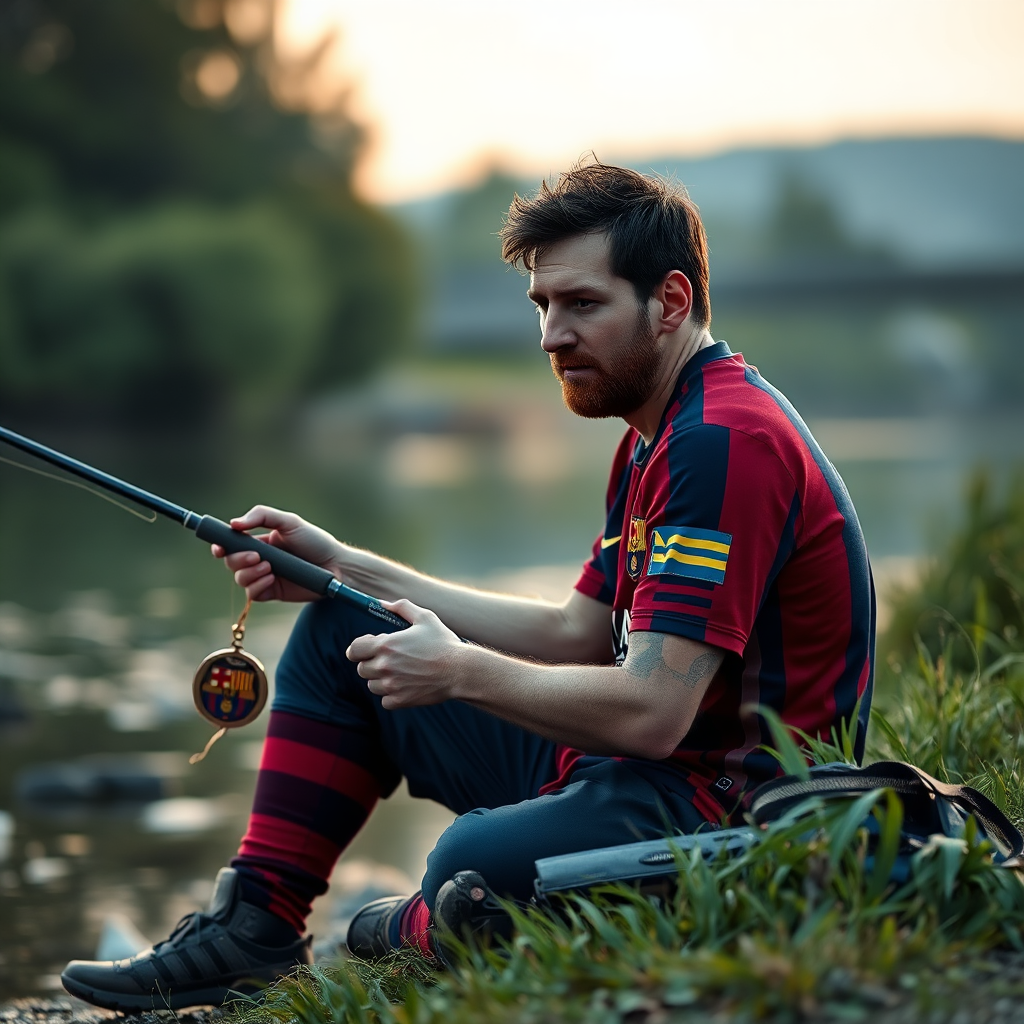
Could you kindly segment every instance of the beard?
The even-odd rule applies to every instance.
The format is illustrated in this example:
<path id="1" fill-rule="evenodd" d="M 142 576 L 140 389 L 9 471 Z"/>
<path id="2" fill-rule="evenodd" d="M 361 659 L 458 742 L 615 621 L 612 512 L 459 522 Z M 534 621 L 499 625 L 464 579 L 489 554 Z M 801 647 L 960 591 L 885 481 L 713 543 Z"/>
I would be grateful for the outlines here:
<path id="1" fill-rule="evenodd" d="M 583 359 L 575 359 L 572 351 L 559 360 L 556 353 L 551 360 L 553 372 L 561 384 L 564 404 L 576 415 L 587 418 L 623 417 L 637 410 L 650 398 L 659 377 L 660 359 L 655 337 L 648 321 L 646 308 L 642 308 L 638 313 L 633 333 L 625 349 L 610 366 L 606 367 Z M 587 380 L 570 380 L 565 377 L 566 370 L 584 366 L 594 372 Z"/>

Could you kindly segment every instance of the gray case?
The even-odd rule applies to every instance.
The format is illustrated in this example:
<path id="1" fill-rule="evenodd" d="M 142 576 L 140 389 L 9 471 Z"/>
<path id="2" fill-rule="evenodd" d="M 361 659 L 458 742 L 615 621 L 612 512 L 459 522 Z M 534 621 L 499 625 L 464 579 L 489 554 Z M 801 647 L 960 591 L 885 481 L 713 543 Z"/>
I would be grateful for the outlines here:
<path id="1" fill-rule="evenodd" d="M 758 837 L 758 830 L 742 827 L 679 836 L 671 839 L 652 840 L 540 859 L 536 861 L 535 895 L 542 902 L 553 893 L 585 889 L 608 882 L 654 881 L 671 877 L 677 873 L 677 855 L 687 856 L 695 848 L 699 848 L 706 860 L 717 857 L 724 850 L 731 857 L 748 849 Z"/>

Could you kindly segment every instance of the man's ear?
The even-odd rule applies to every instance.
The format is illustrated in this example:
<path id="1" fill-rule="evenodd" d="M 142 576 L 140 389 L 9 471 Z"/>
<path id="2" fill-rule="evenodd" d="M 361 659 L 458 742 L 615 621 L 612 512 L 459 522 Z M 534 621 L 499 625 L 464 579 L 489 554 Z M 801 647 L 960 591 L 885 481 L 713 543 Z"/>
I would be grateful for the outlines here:
<path id="1" fill-rule="evenodd" d="M 661 306 L 661 312 L 657 325 L 663 333 L 671 333 L 680 327 L 691 311 L 693 300 L 691 282 L 682 271 L 672 269 L 655 289 L 653 297 Z"/>

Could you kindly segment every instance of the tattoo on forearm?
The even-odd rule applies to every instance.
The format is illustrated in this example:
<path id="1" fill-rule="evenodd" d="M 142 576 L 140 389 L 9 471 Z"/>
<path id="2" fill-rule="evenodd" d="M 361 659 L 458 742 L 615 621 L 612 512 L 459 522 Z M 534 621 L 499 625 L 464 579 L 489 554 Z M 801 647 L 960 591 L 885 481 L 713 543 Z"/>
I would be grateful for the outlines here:
<path id="1" fill-rule="evenodd" d="M 665 663 L 663 652 L 664 637 L 660 634 L 639 632 L 631 635 L 629 652 L 623 667 L 630 675 L 642 679 L 648 679 L 656 671 L 666 672 L 675 679 L 692 688 L 699 682 L 715 671 L 719 659 L 709 653 L 703 653 L 697 656 L 685 672 L 678 671 Z"/>

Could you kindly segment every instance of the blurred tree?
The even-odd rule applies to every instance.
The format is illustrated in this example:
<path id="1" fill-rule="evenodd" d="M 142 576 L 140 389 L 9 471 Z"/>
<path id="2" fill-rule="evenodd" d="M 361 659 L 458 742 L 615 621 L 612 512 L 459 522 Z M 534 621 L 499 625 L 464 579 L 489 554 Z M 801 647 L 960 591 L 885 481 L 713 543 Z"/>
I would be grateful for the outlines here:
<path id="1" fill-rule="evenodd" d="M 508 174 L 499 169 L 492 169 L 478 185 L 455 194 L 443 227 L 439 251 L 445 261 L 453 266 L 471 266 L 487 261 L 505 268 L 501 261 L 501 246 L 498 233 L 517 189 L 524 191 L 523 186 Z"/>
<path id="2" fill-rule="evenodd" d="M 773 213 L 769 220 L 764 241 L 765 251 L 772 259 L 793 263 L 854 263 L 891 261 L 891 255 L 883 246 L 853 238 L 840 218 L 831 199 L 797 173 L 790 171 L 780 177 Z"/>
<path id="3" fill-rule="evenodd" d="M 396 350 L 410 333 L 412 262 L 404 237 L 390 219 L 358 200 L 350 185 L 362 135 L 345 113 L 343 94 L 325 89 L 321 72 L 329 38 L 302 60 L 283 60 L 274 42 L 275 0 L 0 0 L 0 398 L 8 408 L 124 416 L 143 408 L 157 419 L 224 409 L 251 421 L 307 394 L 357 378 Z"/>

